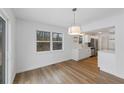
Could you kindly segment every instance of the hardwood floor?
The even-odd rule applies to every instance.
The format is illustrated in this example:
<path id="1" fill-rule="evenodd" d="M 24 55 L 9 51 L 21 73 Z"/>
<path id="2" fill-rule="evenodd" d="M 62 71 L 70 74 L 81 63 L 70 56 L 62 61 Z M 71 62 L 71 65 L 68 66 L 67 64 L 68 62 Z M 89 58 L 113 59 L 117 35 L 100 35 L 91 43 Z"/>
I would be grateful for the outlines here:
<path id="1" fill-rule="evenodd" d="M 17 74 L 14 81 L 15 84 L 21 83 L 22 84 L 113 84 L 124 83 L 124 79 L 121 79 L 117 77 L 104 72 L 100 71 L 97 66 L 97 61 L 96 57 L 92 57 L 84 60 L 81 60 L 77 62 L 72 60 L 56 64 L 51 65 L 46 67 L 41 68 L 30 71 L 25 72 Z"/>

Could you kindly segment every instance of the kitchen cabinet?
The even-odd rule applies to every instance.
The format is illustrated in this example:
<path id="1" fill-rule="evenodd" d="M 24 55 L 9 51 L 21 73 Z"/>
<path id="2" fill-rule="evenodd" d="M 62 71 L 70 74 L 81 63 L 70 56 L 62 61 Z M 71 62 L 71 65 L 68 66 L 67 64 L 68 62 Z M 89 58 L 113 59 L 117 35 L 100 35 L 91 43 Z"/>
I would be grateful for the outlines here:
<path id="1" fill-rule="evenodd" d="M 89 43 L 91 39 L 89 35 L 84 35 L 83 37 L 84 43 Z"/>
<path id="2" fill-rule="evenodd" d="M 72 59 L 76 61 L 87 58 L 91 56 L 91 49 L 89 48 L 82 48 L 80 49 L 76 48 L 72 50 Z"/>

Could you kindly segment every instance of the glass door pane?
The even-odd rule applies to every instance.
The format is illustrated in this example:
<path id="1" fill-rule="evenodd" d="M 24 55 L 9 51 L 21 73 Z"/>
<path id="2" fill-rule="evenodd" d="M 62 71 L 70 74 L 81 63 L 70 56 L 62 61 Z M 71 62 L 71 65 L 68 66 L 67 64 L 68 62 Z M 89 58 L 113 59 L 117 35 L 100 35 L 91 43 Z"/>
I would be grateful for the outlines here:
<path id="1" fill-rule="evenodd" d="M 3 83 L 5 83 L 5 22 L 0 16 L 0 84 Z"/>

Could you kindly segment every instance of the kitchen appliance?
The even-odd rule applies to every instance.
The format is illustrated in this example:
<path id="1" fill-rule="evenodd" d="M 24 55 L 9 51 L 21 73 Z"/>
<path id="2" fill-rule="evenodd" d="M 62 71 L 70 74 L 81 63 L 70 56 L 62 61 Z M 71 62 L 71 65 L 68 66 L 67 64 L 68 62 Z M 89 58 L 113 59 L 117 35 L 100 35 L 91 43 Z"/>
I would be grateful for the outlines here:
<path id="1" fill-rule="evenodd" d="M 91 49 L 91 56 L 96 56 L 97 55 L 98 47 L 98 39 L 91 38 L 91 40 L 89 44 L 88 42 L 88 47 L 92 48 Z"/>

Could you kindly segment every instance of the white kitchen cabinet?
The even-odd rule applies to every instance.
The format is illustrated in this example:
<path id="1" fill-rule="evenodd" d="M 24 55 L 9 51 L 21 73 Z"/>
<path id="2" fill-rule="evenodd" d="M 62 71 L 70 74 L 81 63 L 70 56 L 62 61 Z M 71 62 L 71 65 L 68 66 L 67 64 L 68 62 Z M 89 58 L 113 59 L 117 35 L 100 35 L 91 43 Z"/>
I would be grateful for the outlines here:
<path id="1" fill-rule="evenodd" d="M 72 59 L 76 61 L 87 58 L 91 56 L 91 49 L 89 48 L 84 48 L 80 49 L 76 48 L 78 49 L 73 49 L 72 52 Z"/>
<path id="2" fill-rule="evenodd" d="M 84 43 L 89 43 L 91 39 L 89 35 L 84 35 L 83 37 Z"/>

